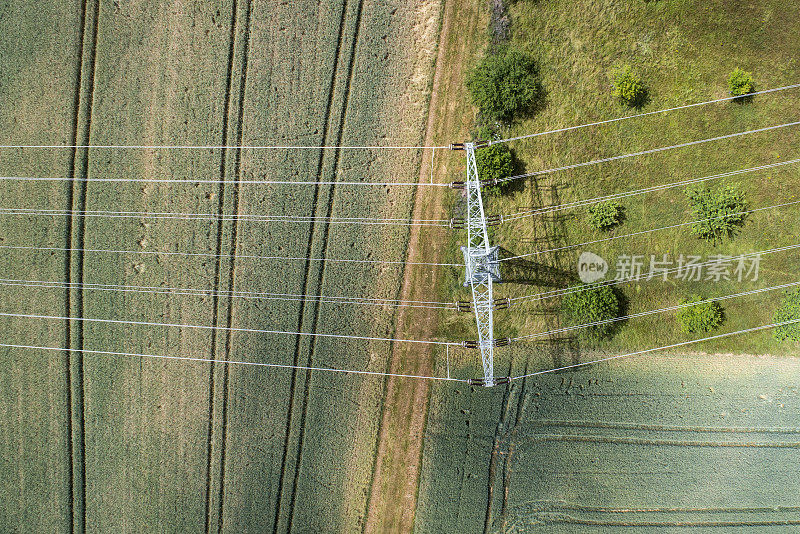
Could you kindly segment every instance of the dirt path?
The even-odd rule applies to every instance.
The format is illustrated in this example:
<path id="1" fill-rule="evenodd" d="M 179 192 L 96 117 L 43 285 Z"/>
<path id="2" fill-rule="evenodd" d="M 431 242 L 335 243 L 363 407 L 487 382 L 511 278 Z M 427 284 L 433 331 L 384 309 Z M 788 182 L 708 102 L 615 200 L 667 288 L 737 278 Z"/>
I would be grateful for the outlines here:
<path id="1" fill-rule="evenodd" d="M 431 385 L 429 381 L 388 378 L 376 459 L 364 531 L 368 533 L 408 532 L 413 531 L 424 431 Z M 464 24 L 477 24 L 483 12 L 480 1 L 445 1 L 445 3 L 425 136 L 425 145 L 443 144 L 463 139 L 469 129 L 463 121 L 472 119 L 469 106 L 458 99 L 463 93 L 462 58 L 475 49 L 472 40 L 456 38 Z M 428 339 L 436 335 L 437 310 L 421 308 L 400 308 L 395 330 L 410 338 Z M 396 346 L 391 355 L 390 370 L 396 372 L 429 375 L 433 370 L 433 350 L 426 346 Z M 434 261 L 442 256 L 442 251 L 449 241 L 446 230 L 439 233 L 428 229 L 421 235 L 418 227 L 413 227 L 409 239 L 408 262 Z M 404 300 L 423 299 L 438 294 L 439 273 L 436 269 L 406 269 L 400 298 Z M 415 219 L 441 219 L 450 189 L 417 188 L 413 215 Z M 433 164 L 434 180 L 442 181 L 448 178 L 448 164 L 458 162 L 452 152 L 441 150 L 434 159 L 429 151 L 420 170 L 419 181 L 429 181 Z"/>

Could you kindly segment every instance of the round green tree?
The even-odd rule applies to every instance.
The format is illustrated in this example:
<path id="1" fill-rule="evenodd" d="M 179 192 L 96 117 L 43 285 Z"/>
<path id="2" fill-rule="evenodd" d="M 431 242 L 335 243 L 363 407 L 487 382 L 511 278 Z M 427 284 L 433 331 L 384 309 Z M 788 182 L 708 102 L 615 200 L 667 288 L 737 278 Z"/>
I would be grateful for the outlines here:
<path id="1" fill-rule="evenodd" d="M 728 79 L 728 85 L 729 91 L 732 96 L 742 96 L 750 94 L 754 91 L 754 83 L 752 74 L 737 67 L 731 74 Z"/>
<path id="2" fill-rule="evenodd" d="M 605 231 L 609 230 L 619 225 L 622 221 L 624 217 L 624 207 L 617 202 L 613 200 L 600 202 L 589 207 L 587 211 L 588 216 L 587 221 L 590 226 L 597 229 Z"/>
<path id="3" fill-rule="evenodd" d="M 483 190 L 491 194 L 500 194 L 503 184 L 498 182 L 512 175 L 514 170 L 514 159 L 512 151 L 505 142 L 500 144 L 494 144 L 477 149 L 475 153 L 476 164 L 480 179 L 484 182 L 490 182 L 489 185 L 484 186 Z"/>
<path id="4" fill-rule="evenodd" d="M 621 310 L 621 302 L 616 292 L 608 285 L 579 284 L 571 287 L 569 292 L 564 295 L 561 310 L 566 323 L 571 326 L 583 325 L 610 320 L 619 317 Z M 610 337 L 613 333 L 614 322 L 609 322 L 578 329 L 578 337 L 594 342 Z"/>
<path id="5" fill-rule="evenodd" d="M 486 118 L 503 121 L 510 121 L 516 116 L 529 110 L 539 95 L 539 84 L 536 63 L 529 55 L 510 47 L 501 53 L 485 56 L 477 66 L 468 72 L 466 83 L 474 103 Z"/>
<path id="6" fill-rule="evenodd" d="M 697 294 L 684 300 L 682 304 L 688 304 L 697 303 L 694 305 L 681 308 L 676 312 L 676 318 L 681 326 L 682 331 L 688 333 L 697 333 L 708 332 L 717 328 L 724 322 L 724 310 L 717 302 L 709 300 L 705 300 Z"/>
<path id="7" fill-rule="evenodd" d="M 613 80 L 615 95 L 628 105 L 634 107 L 638 107 L 643 105 L 647 97 L 647 90 L 640 77 L 634 73 L 629 64 L 613 73 Z"/>
<path id="8" fill-rule="evenodd" d="M 775 313 L 774 318 L 774 323 L 784 323 L 790 321 L 800 321 L 800 294 L 800 290 L 795 290 L 786 293 L 781 305 Z M 785 340 L 800 341 L 800 322 L 786 324 L 776 327 L 774 331 L 774 335 L 777 340 Z"/>
<path id="9" fill-rule="evenodd" d="M 716 190 L 704 189 L 687 189 L 686 194 L 691 206 L 693 220 L 697 221 L 691 227 L 694 234 L 701 238 L 715 242 L 719 241 L 726 237 L 732 237 L 745 222 L 747 205 L 742 192 L 729 187 L 722 187 Z"/>

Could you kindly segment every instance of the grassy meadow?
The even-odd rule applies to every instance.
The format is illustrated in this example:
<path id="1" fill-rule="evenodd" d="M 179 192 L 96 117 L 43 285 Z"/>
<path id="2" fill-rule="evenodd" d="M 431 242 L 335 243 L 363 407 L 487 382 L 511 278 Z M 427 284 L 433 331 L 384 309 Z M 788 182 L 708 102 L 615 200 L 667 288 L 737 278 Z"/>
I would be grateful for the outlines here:
<path id="1" fill-rule="evenodd" d="M 795 53 L 800 42 L 800 29 L 793 23 L 800 9 L 781 2 L 671 2 L 618 2 L 520 2 L 512 5 L 513 45 L 530 52 L 539 63 L 545 96 L 541 109 L 509 130 L 512 136 L 726 97 L 728 75 L 737 65 L 753 73 L 759 90 L 794 84 L 800 79 L 800 67 Z M 800 154 L 796 126 L 535 177 L 491 205 L 492 213 L 512 214 L 521 209 L 559 204 L 793 159 Z M 749 103 L 725 102 L 531 139 L 512 144 L 524 173 L 797 121 L 800 89 L 755 96 Z M 751 213 L 738 236 L 715 245 L 699 239 L 685 226 L 532 256 L 531 264 L 521 266 L 523 286 L 512 283 L 499 291 L 511 296 L 543 292 L 557 285 L 559 276 L 576 278 L 578 255 L 586 250 L 607 259 L 613 278 L 617 258 L 622 255 L 642 255 L 647 272 L 651 255 L 676 261 L 680 254 L 709 258 L 713 254 L 736 255 L 795 244 L 800 231 L 798 204 Z M 589 242 L 694 220 L 682 187 L 620 199 L 626 217 L 622 225 L 607 233 L 588 227 L 585 208 L 569 209 L 513 222 L 497 230 L 497 241 L 513 255 Z M 632 313 L 673 305 L 692 293 L 713 297 L 796 281 L 800 254 L 794 250 L 762 256 L 758 280 L 686 282 L 671 277 L 620 285 Z M 800 170 L 796 164 L 706 182 L 711 189 L 728 184 L 744 192 L 750 209 L 795 202 Z M 611 348 L 645 348 L 687 339 L 670 313 L 631 321 L 619 330 Z M 722 328 L 731 331 L 769 323 L 782 293 L 778 291 L 724 302 L 728 320 Z M 628 63 L 648 87 L 648 102 L 640 109 L 628 109 L 612 95 L 609 72 Z M 725 352 L 778 353 L 797 350 L 795 346 L 773 342 L 768 335 L 718 340 L 714 347 Z M 510 315 L 505 327 L 510 334 L 535 330 L 538 321 L 522 312 Z M 557 270 L 549 288 L 523 273 L 544 265 Z"/>
<path id="2" fill-rule="evenodd" d="M 679 352 L 654 354 L 528 378 L 505 389 L 433 387 L 425 436 L 416 530 L 422 532 L 638 532 L 648 529 L 670 532 L 708 532 L 730 529 L 749 532 L 793 532 L 800 520 L 796 484 L 792 479 L 797 448 L 797 344 L 776 342 L 768 331 L 693 345 Z M 512 30 L 509 44 L 529 52 L 538 62 L 545 97 L 533 115 L 502 131 L 504 138 L 725 97 L 727 76 L 737 65 L 753 73 L 759 90 L 797 83 L 800 78 L 795 50 L 800 42 L 794 7 L 781 2 L 574 2 L 522 0 L 508 3 Z M 796 158 L 800 153 L 795 126 L 778 130 L 572 170 L 535 176 L 511 188 L 510 194 L 487 199 L 488 213 L 508 214 Z M 748 104 L 723 103 L 513 142 L 520 174 L 795 121 L 800 90 L 755 96 Z M 799 229 L 796 205 L 751 213 L 739 235 L 716 246 L 698 240 L 684 227 L 541 254 L 506 271 L 508 282 L 494 287 L 498 296 L 523 296 L 557 289 L 577 280 L 577 258 L 586 250 L 606 258 L 613 273 L 617 255 L 684 255 L 739 254 L 795 244 Z M 590 229 L 584 208 L 524 219 L 492 229 L 492 238 L 511 257 L 690 221 L 692 215 L 682 187 L 621 199 L 627 215 L 622 225 L 608 234 Z M 495 374 L 513 376 L 700 337 L 681 332 L 672 312 L 625 322 L 611 341 L 593 348 L 568 335 L 551 335 L 495 351 Z M 620 285 L 629 314 L 672 305 L 693 292 L 712 297 L 796 281 L 799 253 L 790 251 L 762 256 L 758 281 L 710 283 L 654 280 Z M 709 186 L 731 185 L 744 190 L 750 209 L 796 201 L 800 170 L 789 164 L 775 169 L 710 181 Z M 517 336 L 561 327 L 558 298 L 495 312 L 495 336 Z M 770 323 L 782 293 L 776 291 L 721 302 L 728 318 L 717 334 Z M 642 76 L 650 97 L 642 109 L 630 109 L 614 98 L 609 72 L 627 63 Z M 481 371 L 476 351 L 454 350 L 437 355 L 438 372 L 475 377 Z M 441 319 L 440 333 L 456 339 L 474 337 L 474 317 L 448 314 Z M 445 275 L 442 298 L 465 298 L 462 273 L 454 269 Z M 479 61 L 483 47 L 469 49 L 448 68 L 465 69 Z M 486 36 L 489 14 L 469 31 Z M 452 164 L 450 179 L 461 180 L 464 165 Z M 466 88 L 451 88 L 453 99 L 469 99 Z M 447 261 L 460 260 L 455 237 Z"/>
<path id="3" fill-rule="evenodd" d="M 737 65 L 754 74 L 757 90 L 795 84 L 800 77 L 796 53 L 800 32 L 787 12 L 799 9 L 779 2 L 752 4 L 724 2 L 530 2 L 525 0 L 509 4 L 512 31 L 508 45 L 525 51 L 537 60 L 543 95 L 534 112 L 500 131 L 500 137 L 512 137 L 727 97 L 727 77 Z M 500 245 L 504 256 L 530 255 L 504 265 L 505 283 L 496 287 L 496 296 L 513 298 L 551 292 L 578 281 L 577 261 L 583 251 L 598 254 L 610 264 L 606 280 L 614 278 L 619 257 L 638 256 L 647 275 L 652 255 L 659 262 L 665 254 L 675 269 L 679 255 L 700 257 L 706 262 L 714 255 L 734 256 L 797 244 L 800 165 L 787 165 L 703 182 L 712 189 L 729 185 L 743 192 L 749 209 L 755 209 L 736 236 L 716 244 L 696 238 L 688 225 L 646 232 L 694 220 L 683 186 L 622 198 L 625 221 L 612 231 L 599 231 L 588 226 L 586 207 L 568 208 L 510 221 L 491 230 L 493 242 Z M 531 176 L 512 184 L 504 195 L 487 197 L 487 213 L 509 215 L 620 193 L 794 159 L 800 154 L 796 125 L 768 131 L 573 169 Z M 798 121 L 799 88 L 755 96 L 748 103 L 724 102 L 512 142 L 518 173 L 528 173 Z M 758 275 L 717 281 L 679 280 L 676 276 L 619 284 L 626 314 L 677 305 L 692 293 L 711 298 L 797 281 L 800 252 L 796 249 L 761 256 Z M 616 351 L 633 350 L 679 342 L 693 337 L 681 332 L 673 311 L 625 321 L 601 348 Z M 559 328 L 559 297 L 543 297 L 495 314 L 496 337 L 512 337 Z M 770 323 L 783 293 L 779 290 L 723 301 L 727 320 L 716 334 Z M 797 353 L 797 343 L 776 343 L 768 333 L 719 339 L 711 345 L 715 350 L 740 353 Z M 648 97 L 642 108 L 629 108 L 613 95 L 611 72 L 629 64 L 647 86 Z M 473 335 L 474 320 L 465 314 L 442 316 L 440 331 L 457 337 Z M 462 274 L 454 268 L 448 273 L 443 298 L 464 298 Z M 486 50 L 476 47 L 462 61 L 462 69 L 474 65 Z M 456 235 L 448 260 L 460 260 Z M 451 169 L 451 179 L 462 180 L 463 165 Z M 567 339 L 576 351 L 582 348 L 576 339 Z M 469 98 L 464 87 L 458 97 Z M 485 34 L 486 26 L 473 29 Z"/>
<path id="4" fill-rule="evenodd" d="M 383 379 L 231 365 L 3 348 L 0 366 L 4 383 L 0 449 L 0 522 L 11 531 L 230 532 L 358 530 L 365 516 L 381 407 Z M 385 2 L 219 2 L 189 5 L 179 2 L 93 2 L 35 8 L 19 1 L 2 7 L 2 96 L 17 103 L 1 110 L 2 144 L 261 145 L 420 144 L 431 62 L 414 52 L 414 27 L 438 13 L 416 3 Z M 118 251 L 103 252 L 3 250 L 4 278 L 147 287 L 158 291 L 2 287 L 2 311 L 117 320 L 212 326 L 217 330 L 58 320 L 2 319 L 3 343 L 384 371 L 390 348 L 384 344 L 226 331 L 243 328 L 391 337 L 394 308 L 228 297 L 226 291 L 395 297 L 402 273 L 399 265 L 263 260 L 253 256 L 403 259 L 408 228 L 396 227 L 138 217 L 2 216 L 4 245 Z M 89 181 L 2 184 L 4 207 L 118 211 L 361 217 L 408 217 L 413 192 L 370 187 L 237 185 L 238 180 L 407 181 L 417 175 L 420 153 L 321 151 L 99 149 L 3 150 L 0 169 L 4 176 L 72 176 Z M 91 178 L 151 178 L 217 180 L 225 183 L 106 183 Z M 191 288 L 224 294 L 176 295 L 168 288 Z"/>

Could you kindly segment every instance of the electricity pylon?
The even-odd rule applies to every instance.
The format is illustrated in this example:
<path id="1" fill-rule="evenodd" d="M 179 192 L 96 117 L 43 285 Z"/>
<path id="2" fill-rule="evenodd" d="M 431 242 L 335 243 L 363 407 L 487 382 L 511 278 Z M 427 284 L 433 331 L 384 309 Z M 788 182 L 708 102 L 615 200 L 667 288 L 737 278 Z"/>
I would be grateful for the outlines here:
<path id="1" fill-rule="evenodd" d="M 478 345 L 481 353 L 484 375 L 483 385 L 490 387 L 496 383 L 493 374 L 494 344 L 493 319 L 493 278 L 498 278 L 497 249 L 490 246 L 487 229 L 487 225 L 480 188 L 481 184 L 476 165 L 474 143 L 464 143 L 467 158 L 466 181 L 467 211 L 466 224 L 468 236 L 467 246 L 463 248 L 466 269 L 465 278 L 471 289 L 478 334 Z"/>

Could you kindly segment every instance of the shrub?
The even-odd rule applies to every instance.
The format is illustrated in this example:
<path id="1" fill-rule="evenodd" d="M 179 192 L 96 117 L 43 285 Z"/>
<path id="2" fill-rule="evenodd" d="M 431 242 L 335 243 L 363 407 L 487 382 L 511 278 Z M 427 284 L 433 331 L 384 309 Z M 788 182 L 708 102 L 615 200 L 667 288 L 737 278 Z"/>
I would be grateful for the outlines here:
<path id="1" fill-rule="evenodd" d="M 618 294 L 608 285 L 597 285 L 579 284 L 571 287 L 571 292 L 565 294 L 562 303 L 562 313 L 567 323 L 571 325 L 579 325 L 613 319 L 620 315 L 621 303 Z M 608 323 L 579 329 L 579 336 L 591 341 L 597 341 L 612 336 L 614 328 L 614 323 Z"/>
<path id="2" fill-rule="evenodd" d="M 800 289 L 792 291 L 786 292 L 781 305 L 775 313 L 774 318 L 774 323 L 779 323 L 794 320 L 800 320 Z M 800 341 L 800 323 L 793 323 L 774 328 L 774 337 L 778 340 L 785 340 Z"/>
<path id="3" fill-rule="evenodd" d="M 617 202 L 613 200 L 598 203 L 588 208 L 588 216 L 587 220 L 588 224 L 594 228 L 605 231 L 613 228 L 621 223 L 624 217 L 624 208 Z"/>
<path id="4" fill-rule="evenodd" d="M 540 92 L 536 64 L 531 57 L 513 48 L 509 48 L 497 54 L 485 56 L 477 66 L 468 73 L 466 83 L 475 105 L 480 109 L 481 113 L 491 119 L 509 121 L 517 115 L 530 109 L 538 97 Z"/>
<path id="5" fill-rule="evenodd" d="M 696 295 L 683 300 L 683 304 L 696 303 L 698 304 L 681 308 L 676 313 L 676 318 L 680 324 L 682 331 L 687 333 L 704 332 L 708 332 L 717 328 L 724 322 L 724 310 L 717 302 L 703 299 L 702 297 Z"/>
<path id="6" fill-rule="evenodd" d="M 647 96 L 647 91 L 640 77 L 635 74 L 629 64 L 613 73 L 613 80 L 616 96 L 631 107 L 638 107 L 644 104 Z"/>
<path id="7" fill-rule="evenodd" d="M 731 74 L 728 79 L 728 85 L 729 91 L 732 96 L 743 96 L 753 92 L 754 90 L 754 84 L 752 74 L 737 67 Z"/>
<path id="8" fill-rule="evenodd" d="M 713 191 L 706 189 L 688 189 L 686 193 L 692 208 L 692 218 L 699 221 L 692 225 L 692 232 L 699 237 L 715 242 L 724 238 L 733 236 L 738 228 L 744 224 L 746 205 L 743 193 L 730 187 L 723 187 Z"/>
<path id="9" fill-rule="evenodd" d="M 506 143 L 494 144 L 476 150 L 475 155 L 476 163 L 480 179 L 484 181 L 494 182 L 508 177 L 513 174 L 514 166 L 514 160 L 512 151 Z M 483 190 L 491 194 L 499 194 L 505 184 L 487 185 L 483 187 Z"/>

